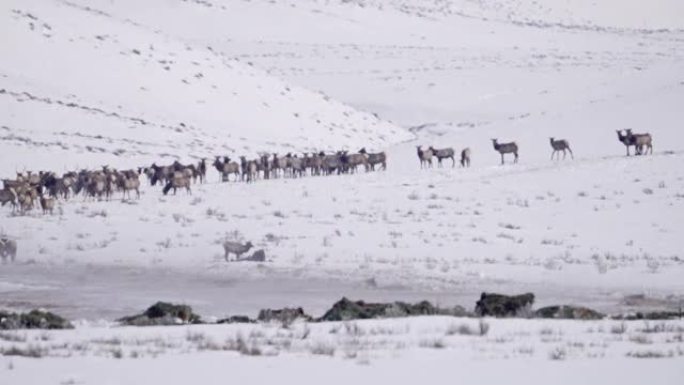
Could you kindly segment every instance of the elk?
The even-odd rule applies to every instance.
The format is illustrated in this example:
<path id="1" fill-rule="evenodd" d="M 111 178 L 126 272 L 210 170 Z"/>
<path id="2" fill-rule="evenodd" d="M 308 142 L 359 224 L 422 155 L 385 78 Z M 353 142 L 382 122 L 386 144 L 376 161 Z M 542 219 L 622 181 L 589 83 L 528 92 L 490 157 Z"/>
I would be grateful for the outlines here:
<path id="1" fill-rule="evenodd" d="M 13 210 L 17 207 L 16 206 L 18 199 L 17 195 L 14 189 L 5 187 L 4 189 L 0 190 L 0 205 L 3 206 L 7 203 L 11 203 Z"/>
<path id="2" fill-rule="evenodd" d="M 470 148 L 466 148 L 461 151 L 461 159 L 460 161 L 461 167 L 470 167 L 471 160 L 471 152 Z"/>
<path id="3" fill-rule="evenodd" d="M 501 157 L 501 164 L 504 165 L 504 154 L 510 153 L 514 154 L 515 158 L 514 159 L 514 163 L 518 163 L 518 147 L 516 142 L 502 143 L 498 143 L 498 139 L 491 139 L 495 150 L 500 153 Z"/>
<path id="4" fill-rule="evenodd" d="M 280 170 L 284 170 L 287 166 L 286 162 L 286 158 L 278 157 L 278 155 L 274 153 L 273 156 L 271 166 L 271 174 L 273 178 L 278 178 L 279 176 Z"/>
<path id="5" fill-rule="evenodd" d="M 295 178 L 303 176 L 305 172 L 305 168 L 303 159 L 299 158 L 295 155 L 287 154 L 286 159 L 287 157 L 287 162 L 291 171 L 291 177 Z"/>
<path id="6" fill-rule="evenodd" d="M 265 180 L 270 178 L 270 167 L 268 155 L 262 155 L 259 160 L 260 164 L 260 168 L 263 172 L 263 176 Z"/>
<path id="7" fill-rule="evenodd" d="M 626 135 L 630 138 L 630 142 L 634 144 L 635 148 L 635 153 L 638 155 L 643 155 L 645 154 L 643 150 L 644 146 L 646 147 L 646 153 L 650 152 L 651 156 L 653 151 L 652 144 L 652 138 L 649 133 L 639 134 L 633 134 L 631 129 L 626 129 Z"/>
<path id="8" fill-rule="evenodd" d="M 10 239 L 5 237 L 0 237 L 0 258 L 1 256 L 4 264 L 9 256 L 11 262 L 14 262 L 16 257 L 17 251 L 17 245 L 16 241 Z"/>
<path id="9" fill-rule="evenodd" d="M 133 173 L 134 174 L 124 172 L 117 175 L 117 179 L 116 184 L 118 188 L 122 190 L 123 194 L 122 197 L 122 201 L 125 200 L 126 194 L 127 192 L 130 200 L 130 190 L 135 190 L 137 199 L 140 199 L 140 190 L 139 192 L 140 182 L 137 174 Z"/>
<path id="10" fill-rule="evenodd" d="M 175 196 L 178 188 L 185 188 L 187 193 L 191 194 L 190 182 L 190 178 L 189 178 L 182 172 L 176 171 L 173 176 L 171 180 L 165 186 L 162 191 L 164 195 L 167 195 L 169 191 L 173 188 Z"/>
<path id="11" fill-rule="evenodd" d="M 417 154 L 420 161 L 421 169 L 425 167 L 432 167 L 432 162 L 433 154 L 432 150 L 428 149 L 429 150 L 424 150 L 420 147 L 422 146 L 417 146 Z"/>
<path id="12" fill-rule="evenodd" d="M 257 162 L 252 160 L 249 161 L 243 156 L 240 157 L 241 162 L 241 166 L 242 180 L 248 182 L 252 182 L 256 179 L 258 172 L 258 166 Z"/>
<path id="13" fill-rule="evenodd" d="M 455 167 L 455 162 L 454 151 L 452 148 L 436 149 L 434 149 L 431 145 L 428 150 L 432 151 L 434 157 L 437 157 L 438 161 L 438 166 L 442 168 L 442 160 L 445 159 L 451 159 L 452 161 L 452 167 Z"/>
<path id="14" fill-rule="evenodd" d="M 229 175 L 231 174 L 235 175 L 235 181 L 239 180 L 240 170 L 240 166 L 235 162 L 231 162 L 229 157 L 224 157 L 223 163 L 217 155 L 213 165 L 219 172 L 221 177 L 221 181 L 226 182 L 224 181 L 229 181 Z"/>
<path id="15" fill-rule="evenodd" d="M 223 243 L 224 253 L 225 251 L 224 257 L 226 261 L 230 261 L 229 256 L 231 253 L 236 255 L 236 261 L 241 257 L 241 255 L 249 251 L 253 246 L 251 242 L 247 242 L 246 244 L 242 244 L 237 242 L 226 241 Z"/>
<path id="16" fill-rule="evenodd" d="M 385 152 L 375 153 L 367 153 L 365 147 L 358 151 L 360 154 L 364 154 L 368 156 L 368 164 L 371 171 L 375 171 L 375 165 L 381 165 L 383 170 L 386 170 L 386 163 L 387 157 Z"/>
<path id="17" fill-rule="evenodd" d="M 563 151 L 563 159 L 567 158 L 566 157 L 566 151 L 569 151 L 572 159 L 574 159 L 574 155 L 571 149 L 567 140 L 563 139 L 555 140 L 552 136 L 550 139 L 550 143 L 553 150 L 552 152 L 551 159 L 552 160 L 554 159 L 554 155 L 558 154 L 557 158 L 560 159 L 560 152 Z"/>
<path id="18" fill-rule="evenodd" d="M 344 168 L 343 155 L 342 151 L 332 155 L 327 155 L 326 156 L 324 152 L 320 152 L 319 155 L 322 159 L 323 163 L 322 170 L 325 175 L 330 175 L 336 171 L 338 175 L 342 173 Z"/>
<path id="19" fill-rule="evenodd" d="M 635 153 L 637 152 L 636 145 L 633 140 L 633 137 L 629 135 L 630 134 L 624 135 L 622 134 L 622 130 L 616 130 L 618 136 L 618 140 L 625 145 L 626 149 L 626 153 L 628 157 L 630 154 L 629 150 L 630 146 L 635 146 Z"/>
<path id="20" fill-rule="evenodd" d="M 365 154 L 357 153 L 359 154 L 350 154 L 352 155 L 347 154 L 347 150 L 342 153 L 342 161 L 344 166 L 345 172 L 356 173 L 358 166 L 363 165 L 366 171 L 369 171 L 368 156 Z"/>
<path id="21" fill-rule="evenodd" d="M 51 197 L 46 197 L 41 195 L 40 198 L 40 203 L 42 210 L 43 214 L 48 214 L 48 213 L 52 216 L 55 205 L 55 199 Z"/>
<path id="22" fill-rule="evenodd" d="M 206 162 L 204 158 L 202 158 L 198 164 L 197 169 L 198 174 L 200 181 L 200 183 L 204 183 L 204 181 L 206 178 L 207 167 Z"/>

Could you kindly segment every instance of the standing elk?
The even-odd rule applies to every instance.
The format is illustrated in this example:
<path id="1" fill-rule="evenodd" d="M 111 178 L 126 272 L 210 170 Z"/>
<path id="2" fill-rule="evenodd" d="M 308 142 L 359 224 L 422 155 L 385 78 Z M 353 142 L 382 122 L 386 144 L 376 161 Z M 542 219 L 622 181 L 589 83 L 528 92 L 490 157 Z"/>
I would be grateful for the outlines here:
<path id="1" fill-rule="evenodd" d="M 122 201 L 125 200 L 126 192 L 131 200 L 130 191 L 133 190 L 136 192 L 136 198 L 140 200 L 140 193 L 139 189 L 140 185 L 140 182 L 138 178 L 138 174 L 128 172 L 124 172 L 117 175 L 116 185 L 123 192 Z"/>
<path id="2" fill-rule="evenodd" d="M 558 160 L 560 160 L 560 152 L 563 151 L 563 159 L 567 158 L 566 157 L 566 151 L 569 151 L 572 159 L 574 159 L 574 155 L 567 140 L 563 139 L 555 140 L 552 136 L 550 139 L 550 143 L 553 150 L 552 152 L 551 159 L 552 160 L 554 159 L 554 155 L 558 154 L 557 155 Z"/>
<path id="3" fill-rule="evenodd" d="M 460 161 L 461 167 L 470 167 L 471 159 L 471 152 L 470 148 L 466 148 L 461 151 L 461 159 Z"/>
<path id="4" fill-rule="evenodd" d="M 165 196 L 173 188 L 175 196 L 178 188 L 185 188 L 187 193 L 191 194 L 190 182 L 190 178 L 188 178 L 183 172 L 177 171 L 174 174 L 174 175 L 170 181 L 165 186 L 162 191 Z"/>
<path id="5" fill-rule="evenodd" d="M 491 139 L 495 150 L 500 153 L 501 157 L 501 164 L 504 165 L 504 154 L 510 153 L 514 154 L 514 163 L 517 163 L 519 158 L 518 153 L 518 146 L 516 142 L 502 143 L 498 143 L 498 139 Z"/>
<path id="6" fill-rule="evenodd" d="M 43 214 L 48 214 L 48 213 L 52 216 L 55 205 L 55 198 L 50 197 L 46 197 L 42 195 L 40 197 L 40 205 L 42 209 Z"/>
<path id="7" fill-rule="evenodd" d="M 235 182 L 240 178 L 240 165 L 236 162 L 231 162 L 229 157 L 224 157 L 223 161 L 220 160 L 220 157 L 217 156 L 213 164 L 213 165 L 217 170 L 220 174 L 221 181 L 224 182 L 229 181 L 229 177 L 231 174 L 235 175 Z"/>
<path id="8" fill-rule="evenodd" d="M 453 149 L 452 148 L 436 149 L 434 149 L 431 145 L 428 150 L 432 151 L 434 157 L 437 157 L 438 161 L 438 166 L 442 168 L 442 160 L 445 159 L 451 159 L 452 161 L 452 168 L 455 167 L 455 153 Z"/>
<path id="9" fill-rule="evenodd" d="M 237 242 L 226 241 L 223 243 L 224 253 L 224 257 L 226 261 L 230 261 L 229 256 L 231 254 L 236 254 L 236 260 L 240 259 L 241 255 L 249 251 L 253 246 L 251 242 L 247 242 L 246 244 L 242 244 Z"/>
<path id="10" fill-rule="evenodd" d="M 624 135 L 622 134 L 622 130 L 616 130 L 618 138 L 619 141 L 625 145 L 626 149 L 626 155 L 630 157 L 630 152 L 629 150 L 630 146 L 635 146 L 635 155 L 637 151 L 636 146 L 634 142 L 634 138 L 630 135 L 628 134 Z"/>
<path id="11" fill-rule="evenodd" d="M 0 191 L 0 205 L 3 206 L 9 202 L 11 205 L 13 210 L 13 212 L 16 207 L 18 199 L 17 195 L 14 189 L 6 187 L 1 190 Z"/>
<path id="12" fill-rule="evenodd" d="M 355 173 L 360 165 L 364 165 L 365 171 L 369 171 L 368 158 L 366 154 L 356 153 L 358 154 L 348 154 L 347 151 L 343 151 L 342 154 L 343 171 L 346 173 Z"/>
<path id="13" fill-rule="evenodd" d="M 644 147 L 646 147 L 646 153 L 650 152 L 651 156 L 653 152 L 652 143 L 652 138 L 649 133 L 639 134 L 633 134 L 631 129 L 626 129 L 626 133 L 630 140 L 635 146 L 635 151 L 636 155 L 644 155 Z"/>
<path id="14" fill-rule="evenodd" d="M 420 161 L 421 169 L 425 167 L 428 167 L 432 168 L 432 162 L 433 154 L 432 150 L 428 149 L 429 150 L 424 150 L 420 147 L 422 146 L 417 146 L 417 154 Z"/>
<path id="15" fill-rule="evenodd" d="M 16 241 L 15 241 L 3 236 L 4 237 L 0 237 L 0 256 L 2 260 L 4 264 L 9 256 L 11 262 L 15 262 L 17 251 L 17 245 Z"/>
<path id="16" fill-rule="evenodd" d="M 375 171 L 375 165 L 381 165 L 382 169 L 386 170 L 387 165 L 386 164 L 387 157 L 385 152 L 375 153 L 367 153 L 365 147 L 359 151 L 360 154 L 364 154 L 368 156 L 368 164 L 371 171 Z"/>

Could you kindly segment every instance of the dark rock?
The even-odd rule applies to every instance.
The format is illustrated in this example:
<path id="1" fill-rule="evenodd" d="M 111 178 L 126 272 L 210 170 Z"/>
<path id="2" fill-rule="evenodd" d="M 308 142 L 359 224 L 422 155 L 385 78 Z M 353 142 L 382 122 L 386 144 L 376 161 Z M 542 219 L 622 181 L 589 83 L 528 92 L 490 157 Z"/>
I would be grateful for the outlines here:
<path id="1" fill-rule="evenodd" d="M 438 308 L 427 301 L 423 301 L 415 304 L 410 304 L 402 302 L 386 303 L 366 303 L 363 301 L 351 301 L 347 298 L 343 298 L 334 304 L 332 308 L 325 313 L 318 321 L 342 321 L 359 319 L 390 318 L 426 315 L 445 315 L 460 316 L 465 315 L 465 310 L 460 307 L 449 309 Z"/>
<path id="2" fill-rule="evenodd" d="M 552 306 L 541 308 L 535 311 L 535 316 L 539 318 L 571 319 L 582 320 L 596 320 L 604 318 L 604 315 L 598 312 L 588 308 L 565 305 L 560 306 Z"/>
<path id="3" fill-rule="evenodd" d="M 197 324 L 202 323 L 200 317 L 192 312 L 192 307 L 185 305 L 178 305 L 162 302 L 157 302 L 143 313 L 135 316 L 124 317 L 118 320 L 122 324 L 134 326 L 176 325 L 181 324 Z"/>
<path id="4" fill-rule="evenodd" d="M 0 330 L 19 329 L 69 329 L 73 328 L 72 324 L 63 318 L 53 313 L 39 310 L 33 310 L 28 313 L 10 313 L 0 311 Z"/>
<path id="5" fill-rule="evenodd" d="M 509 296 L 500 294 L 488 293 L 483 292 L 480 299 L 476 304 L 475 311 L 476 315 L 481 316 L 508 317 L 512 317 L 519 316 L 531 307 L 534 301 L 534 294 L 530 293 L 522 294 L 523 295 Z"/>
<path id="6" fill-rule="evenodd" d="M 265 251 L 262 249 L 258 249 L 260 250 L 255 251 L 251 256 L 239 259 L 236 261 L 241 261 L 260 262 L 265 262 L 266 260 Z"/>
<path id="7" fill-rule="evenodd" d="M 238 315 L 236 316 L 231 316 L 227 318 L 217 321 L 218 324 L 226 324 L 245 323 L 256 323 L 256 321 L 252 319 L 247 316 Z"/>
<path id="8" fill-rule="evenodd" d="M 259 313 L 257 319 L 260 322 L 272 322 L 274 321 L 286 324 L 292 323 L 296 320 L 300 319 L 306 321 L 311 321 L 313 318 L 309 315 L 305 313 L 303 309 L 301 307 L 297 308 L 269 309 L 262 309 Z"/>

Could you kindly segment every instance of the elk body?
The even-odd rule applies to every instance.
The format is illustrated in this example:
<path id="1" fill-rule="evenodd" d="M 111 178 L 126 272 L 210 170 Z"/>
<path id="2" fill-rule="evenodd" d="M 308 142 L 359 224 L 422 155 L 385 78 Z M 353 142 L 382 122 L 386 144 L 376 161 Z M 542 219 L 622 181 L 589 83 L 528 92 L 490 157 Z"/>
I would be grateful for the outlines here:
<path id="1" fill-rule="evenodd" d="M 48 214 L 48 213 L 52 216 L 55 205 L 55 198 L 42 196 L 40 198 L 40 203 L 42 210 L 43 214 Z"/>
<path id="2" fill-rule="evenodd" d="M 563 159 L 567 158 L 566 157 L 566 151 L 570 152 L 571 158 L 574 159 L 574 156 L 572 151 L 567 140 L 563 139 L 555 140 L 552 136 L 550 139 L 550 144 L 553 150 L 552 152 L 551 159 L 552 160 L 554 159 L 554 155 L 558 154 L 557 158 L 560 159 L 560 152 L 563 151 Z"/>
<path id="3" fill-rule="evenodd" d="M 639 134 L 633 134 L 630 128 L 626 130 L 626 135 L 628 139 L 635 147 L 635 155 L 644 155 L 644 147 L 646 147 L 646 153 L 650 152 L 651 156 L 653 152 L 652 143 L 652 138 L 649 133 Z"/>
<path id="4" fill-rule="evenodd" d="M 224 257 L 226 261 L 230 261 L 229 257 L 231 253 L 232 254 L 236 254 L 236 259 L 238 259 L 242 256 L 241 255 L 249 251 L 253 246 L 251 242 L 247 242 L 246 244 L 242 244 L 237 242 L 226 241 L 223 243 L 224 253 L 225 251 Z"/>
<path id="5" fill-rule="evenodd" d="M 190 182 L 190 178 L 189 178 L 183 173 L 177 171 L 169 182 L 165 186 L 162 191 L 165 196 L 172 188 L 174 191 L 174 196 L 176 193 L 178 188 L 185 188 L 187 193 L 191 194 Z"/>
<path id="6" fill-rule="evenodd" d="M 0 237 L 0 256 L 5 263 L 9 257 L 11 262 L 15 262 L 17 251 L 17 245 L 16 241 L 10 239 L 5 237 Z"/>
<path id="7" fill-rule="evenodd" d="M 498 139 L 492 139 L 493 146 L 496 151 L 500 153 L 501 157 L 501 164 L 504 165 L 504 155 L 510 153 L 514 154 L 514 163 L 518 163 L 518 146 L 516 142 L 502 143 L 498 143 Z"/>
<path id="8" fill-rule="evenodd" d="M 366 149 L 362 148 L 359 152 L 359 154 L 364 154 L 368 156 L 368 164 L 371 171 L 375 171 L 375 166 L 380 165 L 384 171 L 386 170 L 387 164 L 387 157 L 385 152 L 375 153 L 367 153 Z"/>
<path id="9" fill-rule="evenodd" d="M 433 147 L 429 147 L 429 149 L 433 154 L 433 156 L 437 158 L 439 167 L 442 167 L 442 160 L 445 159 L 451 159 L 452 161 L 452 167 L 455 167 L 455 153 L 453 149 L 453 148 L 434 149 Z"/>
<path id="10" fill-rule="evenodd" d="M 460 161 L 461 167 L 470 167 L 471 159 L 471 152 L 470 148 L 466 148 L 461 151 L 461 159 Z"/>
<path id="11" fill-rule="evenodd" d="M 420 162 L 421 168 L 428 167 L 432 168 L 432 162 L 433 154 L 432 150 L 429 149 L 425 150 L 422 149 L 421 146 L 417 146 L 417 154 Z"/>

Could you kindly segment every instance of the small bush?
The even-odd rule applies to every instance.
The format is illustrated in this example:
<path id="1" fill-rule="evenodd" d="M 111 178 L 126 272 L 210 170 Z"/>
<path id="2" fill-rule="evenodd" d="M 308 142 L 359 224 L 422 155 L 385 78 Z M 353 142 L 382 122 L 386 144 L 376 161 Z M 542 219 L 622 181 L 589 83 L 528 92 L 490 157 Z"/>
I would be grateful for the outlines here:
<path id="1" fill-rule="evenodd" d="M 567 352 L 565 348 L 561 347 L 556 347 L 556 348 L 550 351 L 549 354 L 549 359 L 558 361 L 565 360 L 567 357 Z"/>

